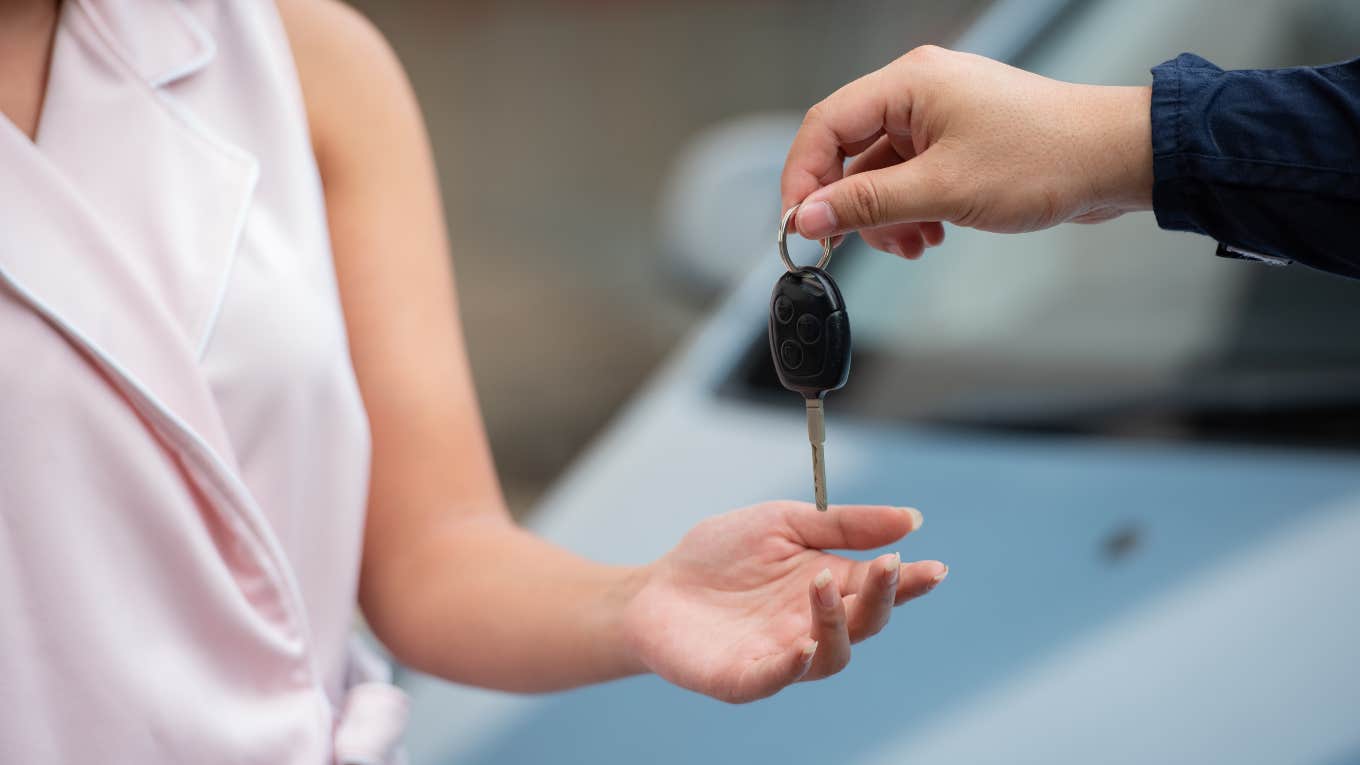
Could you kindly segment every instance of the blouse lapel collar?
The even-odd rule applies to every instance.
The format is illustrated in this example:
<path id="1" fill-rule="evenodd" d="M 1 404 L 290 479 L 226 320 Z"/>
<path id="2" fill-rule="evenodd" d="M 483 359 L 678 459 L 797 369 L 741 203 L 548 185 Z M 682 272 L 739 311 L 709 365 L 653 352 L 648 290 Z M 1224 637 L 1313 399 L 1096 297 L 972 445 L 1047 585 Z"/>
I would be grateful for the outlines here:
<path id="1" fill-rule="evenodd" d="M 148 403 L 184 423 L 230 464 L 231 450 L 208 388 L 198 372 L 192 340 L 163 297 L 157 294 L 136 254 L 123 249 L 67 180 L 54 171 L 10 122 L 0 122 L 0 151 L 7 173 L 0 187 L 0 276 L 12 293 L 46 318 L 62 335 L 88 355 L 122 388 L 144 395 Z"/>
<path id="2" fill-rule="evenodd" d="M 112 50 L 151 87 L 160 87 L 197 72 L 214 59 L 216 48 L 212 38 L 178 0 L 67 0 L 73 3 L 79 3 L 105 37 Z"/>
<path id="3" fill-rule="evenodd" d="M 253 156 L 209 133 L 186 109 L 157 87 L 192 74 L 212 57 L 212 42 L 174 0 L 67 0 L 59 27 L 37 147 L 5 119 L 0 125 L 0 279 L 115 375 L 147 394 L 152 404 L 186 425 L 234 472 L 235 464 L 224 428 L 198 366 L 199 355 L 212 329 L 253 194 L 257 171 Z M 131 17 L 132 5 L 147 13 Z"/>

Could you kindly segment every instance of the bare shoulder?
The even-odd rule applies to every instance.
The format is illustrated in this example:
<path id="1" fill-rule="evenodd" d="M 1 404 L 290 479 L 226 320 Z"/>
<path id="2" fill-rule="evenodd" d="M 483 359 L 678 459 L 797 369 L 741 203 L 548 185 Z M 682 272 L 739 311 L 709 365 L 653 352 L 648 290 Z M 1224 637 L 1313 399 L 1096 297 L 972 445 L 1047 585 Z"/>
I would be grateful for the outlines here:
<path id="1" fill-rule="evenodd" d="M 347 156 L 364 150 L 365 145 L 381 142 L 386 137 L 407 132 L 420 123 L 419 109 L 401 64 L 381 32 L 360 13 L 340 0 L 276 0 L 296 65 L 312 135 L 313 145 L 324 178 L 343 170 Z"/>

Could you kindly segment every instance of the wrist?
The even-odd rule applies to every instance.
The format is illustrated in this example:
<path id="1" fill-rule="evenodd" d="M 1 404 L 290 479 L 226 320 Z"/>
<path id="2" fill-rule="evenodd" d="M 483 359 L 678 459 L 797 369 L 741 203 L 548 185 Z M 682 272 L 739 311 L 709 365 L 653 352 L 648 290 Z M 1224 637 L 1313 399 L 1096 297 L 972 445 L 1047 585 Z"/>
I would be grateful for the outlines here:
<path id="1" fill-rule="evenodd" d="M 621 567 L 611 567 L 611 581 L 604 587 L 603 602 L 603 613 L 600 645 L 604 648 L 603 657 L 608 675 L 618 678 L 651 672 L 644 660 L 641 648 L 644 636 L 637 633 L 639 620 L 632 617 L 637 599 L 653 575 L 656 563 L 641 566 Z"/>
<path id="2" fill-rule="evenodd" d="M 1148 210 L 1152 208 L 1153 158 L 1151 131 L 1151 88 L 1146 86 L 1131 87 L 1100 87 L 1099 118 L 1095 122 L 1098 133 L 1093 142 L 1093 164 L 1098 170 L 1093 185 L 1100 205 L 1124 211 Z"/>

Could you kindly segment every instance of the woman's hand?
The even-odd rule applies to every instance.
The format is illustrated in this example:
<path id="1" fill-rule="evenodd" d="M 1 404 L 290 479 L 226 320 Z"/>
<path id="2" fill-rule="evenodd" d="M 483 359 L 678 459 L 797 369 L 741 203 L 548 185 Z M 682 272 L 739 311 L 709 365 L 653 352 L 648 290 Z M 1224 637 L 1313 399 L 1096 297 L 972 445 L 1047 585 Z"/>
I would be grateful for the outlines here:
<path id="1" fill-rule="evenodd" d="M 1150 88 L 1089 86 L 1056 81 L 979 56 L 927 46 L 909 52 L 891 64 L 838 90 L 809 111 L 787 157 L 781 184 L 783 210 L 801 202 L 796 223 L 801 236 L 817 239 L 857 230 L 871 246 L 911 259 L 944 239 L 943 221 L 994 232 L 1025 232 L 1050 227 L 1066 221 L 1095 222 L 1151 206 L 1152 156 L 1150 133 Z"/>
<path id="2" fill-rule="evenodd" d="M 932 590 L 947 575 L 947 566 L 934 560 L 903 564 L 895 552 L 863 563 L 823 552 L 827 549 L 870 549 L 896 541 L 920 526 L 921 514 L 913 509 L 873 506 L 834 506 L 824 513 L 807 503 L 773 501 L 705 520 L 688 533 L 672 551 L 641 572 L 643 582 L 624 612 L 625 635 L 643 665 L 671 683 L 737 704 L 767 697 L 796 681 L 823 678 L 842 670 L 850 660 L 850 645 L 878 633 L 887 624 L 893 607 Z"/>
<path id="3" fill-rule="evenodd" d="M 558 690 L 653 669 L 679 684 L 735 701 L 767 695 L 803 674 L 801 650 L 818 639 L 812 674 L 820 677 L 844 665 L 850 637 L 866 637 L 886 623 L 890 601 L 919 595 L 944 568 L 938 564 L 907 565 L 895 590 L 870 569 L 809 547 L 875 547 L 902 537 L 916 525 L 914 512 L 885 508 L 838 508 L 821 515 L 808 505 L 772 503 L 701 523 L 672 554 L 643 569 L 595 564 L 516 527 L 505 510 L 463 349 L 436 179 L 417 103 L 395 56 L 375 29 L 343 2 L 296 0 L 279 3 L 299 71 L 323 184 L 350 351 L 371 427 L 373 456 L 359 595 L 369 626 L 404 665 L 457 682 L 524 693 Z M 849 594 L 850 628 L 836 625 L 846 611 L 837 594 L 811 626 L 805 589 L 821 569 L 829 567 L 840 591 Z M 799 660 L 796 672 L 780 657 Z M 369 119 L 350 119 L 356 108 Z"/>

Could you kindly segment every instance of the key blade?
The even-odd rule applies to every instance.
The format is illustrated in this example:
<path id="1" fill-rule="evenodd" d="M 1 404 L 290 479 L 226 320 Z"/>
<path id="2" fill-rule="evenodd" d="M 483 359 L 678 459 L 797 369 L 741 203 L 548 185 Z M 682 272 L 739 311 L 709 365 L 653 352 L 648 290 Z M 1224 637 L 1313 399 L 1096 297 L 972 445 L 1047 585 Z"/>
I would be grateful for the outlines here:
<path id="1" fill-rule="evenodd" d="M 820 511 L 826 511 L 828 507 L 827 500 L 824 451 L 825 433 L 823 400 L 819 398 L 806 398 L 806 402 L 808 434 L 812 452 L 814 495 L 816 507 Z"/>
<path id="2" fill-rule="evenodd" d="M 828 503 L 826 490 L 824 452 L 824 444 L 812 443 L 814 494 L 815 503 L 818 510 L 824 512 L 828 510 Z"/>

